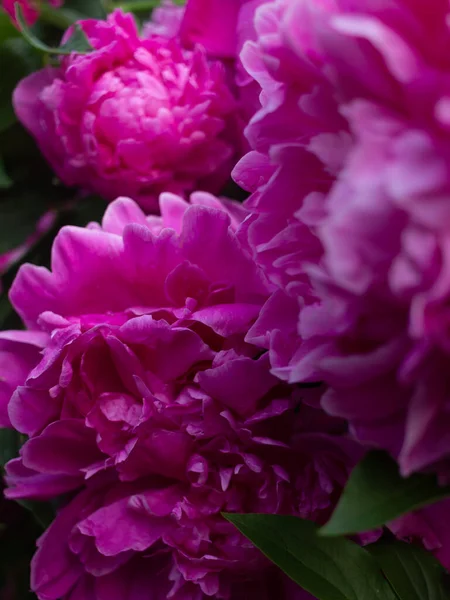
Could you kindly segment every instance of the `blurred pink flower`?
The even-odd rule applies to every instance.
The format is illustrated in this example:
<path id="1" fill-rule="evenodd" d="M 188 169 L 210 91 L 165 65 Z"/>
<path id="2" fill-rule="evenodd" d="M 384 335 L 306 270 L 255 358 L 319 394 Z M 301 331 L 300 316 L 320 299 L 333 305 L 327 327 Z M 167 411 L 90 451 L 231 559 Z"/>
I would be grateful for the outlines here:
<path id="1" fill-rule="evenodd" d="M 170 0 L 162 0 L 161 4 L 152 11 L 151 19 L 143 25 L 143 37 L 148 38 L 156 36 L 161 36 L 165 38 L 174 38 L 179 36 L 181 26 L 185 11 L 185 5 L 179 4 L 175 4 Z"/>
<path id="2" fill-rule="evenodd" d="M 140 39 L 133 17 L 116 10 L 106 21 L 87 20 L 80 23 L 95 51 L 85 55 L 73 54 L 63 59 L 60 68 L 47 68 L 29 76 L 20 83 L 14 93 L 14 105 L 18 117 L 36 139 L 40 148 L 60 179 L 67 185 L 79 186 L 95 192 L 110 200 L 121 194 L 133 197 L 145 210 L 156 211 L 158 194 L 163 190 L 183 194 L 198 188 L 218 192 L 229 177 L 232 164 L 241 151 L 241 132 L 238 126 L 237 105 L 228 84 L 224 66 L 219 62 L 209 62 L 203 49 L 183 50 L 176 39 L 167 39 L 159 35 L 146 39 Z"/>
<path id="3" fill-rule="evenodd" d="M 133 201 L 121 198 L 108 207 L 102 225 L 63 228 L 54 242 L 51 271 L 31 265 L 23 265 L 9 295 L 29 330 L 4 332 L 1 337 L 5 353 L 0 373 L 5 386 L 2 404 L 14 427 L 29 437 L 18 458 L 7 464 L 8 498 L 49 499 L 84 488 L 62 512 L 42 539 L 33 566 L 33 588 L 42 600 L 122 598 L 128 588 L 131 600 L 141 600 L 143 588 L 152 589 L 156 597 L 182 600 L 272 598 L 275 590 L 282 600 L 305 598 L 303 591 L 295 589 L 220 515 L 223 511 L 293 514 L 322 523 L 328 518 L 352 468 L 361 455 L 361 446 L 345 437 L 345 424 L 315 407 L 322 389 L 296 389 L 271 376 L 268 354 L 243 340 L 272 289 L 234 233 L 246 214 L 240 206 L 204 193 L 195 193 L 190 204 L 172 194 L 161 195 L 161 217 L 146 217 Z"/>
<path id="4" fill-rule="evenodd" d="M 16 22 L 16 16 L 15 7 L 17 3 L 21 7 L 22 13 L 27 24 L 31 25 L 39 18 L 39 4 L 43 1 L 48 3 L 51 7 L 56 8 L 60 7 L 63 4 L 64 0 L 2 0 L 2 7 L 10 16 L 13 21 Z"/>

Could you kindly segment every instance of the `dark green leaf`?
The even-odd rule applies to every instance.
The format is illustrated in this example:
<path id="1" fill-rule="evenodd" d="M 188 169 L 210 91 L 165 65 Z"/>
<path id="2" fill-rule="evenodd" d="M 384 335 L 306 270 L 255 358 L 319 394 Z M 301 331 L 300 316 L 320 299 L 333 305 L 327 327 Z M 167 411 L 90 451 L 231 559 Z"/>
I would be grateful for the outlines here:
<path id="1" fill-rule="evenodd" d="M 150 14 L 153 9 L 161 5 L 161 0 L 123 0 L 116 2 L 111 2 L 110 7 L 111 10 L 119 8 L 125 12 L 144 13 Z M 173 4 L 181 6 L 185 4 L 187 0 L 173 0 Z"/>
<path id="2" fill-rule="evenodd" d="M 60 30 L 66 30 L 76 22 L 84 18 L 84 15 L 70 9 L 63 7 L 57 8 L 53 8 L 46 3 L 41 6 L 40 10 L 39 23 L 53 26 L 54 27 Z"/>
<path id="3" fill-rule="evenodd" d="M 0 466 L 3 467 L 10 460 L 18 456 L 21 444 L 20 434 L 14 430 L 10 429 L 0 429 Z"/>
<path id="4" fill-rule="evenodd" d="M 0 157 L 0 189 L 5 189 L 10 188 L 13 182 L 12 181 L 6 172 L 4 166 L 3 162 Z"/>
<path id="5" fill-rule="evenodd" d="M 12 23 L 10 17 L 5 13 L 7 12 L 0 11 L 0 43 L 7 39 L 20 36 L 20 33 Z"/>
<path id="6" fill-rule="evenodd" d="M 432 475 L 414 475 L 408 478 L 401 478 L 396 462 L 385 453 L 378 451 L 374 451 L 367 454 L 365 458 L 355 467 L 339 502 L 329 522 L 319 531 L 322 536 L 347 535 L 366 531 L 381 526 L 405 513 L 412 511 L 450 496 L 450 487 L 442 487 L 437 484 L 436 478 Z"/>
<path id="7" fill-rule="evenodd" d="M 317 534 L 317 526 L 311 522 L 293 517 L 272 515 L 229 515 L 224 515 L 273 562 L 304 589 L 320 600 L 397 600 L 389 584 L 384 577 L 375 560 L 368 552 L 354 543 L 343 538 L 337 539 L 320 538 Z"/>
<path id="8" fill-rule="evenodd" d="M 112 3 L 112 8 L 119 8 L 126 12 L 137 12 L 135 13 L 144 12 L 150 12 L 161 4 L 161 0 L 125 0 L 121 1 Z"/>
<path id="9" fill-rule="evenodd" d="M 383 540 L 366 548 L 375 556 L 375 557 L 397 595 L 400 600 L 448 600 L 450 596 L 450 590 L 448 578 L 448 574 L 432 554 L 415 545 L 391 540 L 387 541 Z"/>
<path id="10" fill-rule="evenodd" d="M 64 45 L 57 48 L 51 47 L 46 44 L 37 38 L 31 29 L 27 25 L 23 16 L 20 5 L 16 3 L 16 18 L 23 36 L 27 40 L 30 45 L 44 53 L 52 55 L 68 55 L 74 52 L 81 54 L 86 54 L 92 51 L 92 48 L 86 36 L 79 25 L 76 25 L 70 38 Z"/>
<path id="11" fill-rule="evenodd" d="M 73 32 L 68 40 L 64 44 L 59 47 L 59 53 L 63 52 L 68 54 L 72 52 L 75 52 L 83 54 L 87 53 L 93 50 L 88 39 L 85 34 L 80 25 L 78 23 L 73 26 Z"/>
<path id="12" fill-rule="evenodd" d="M 107 14 L 105 7 L 106 2 L 99 0 L 66 0 L 64 4 L 64 8 L 58 10 L 69 11 L 80 15 L 80 18 L 87 18 L 104 19 Z"/>
<path id="13" fill-rule="evenodd" d="M 50 504 L 46 502 L 28 501 L 21 501 L 23 500 L 17 502 L 24 508 L 32 513 L 33 517 L 38 525 L 44 530 L 51 524 L 55 517 L 55 512 L 53 508 Z"/>

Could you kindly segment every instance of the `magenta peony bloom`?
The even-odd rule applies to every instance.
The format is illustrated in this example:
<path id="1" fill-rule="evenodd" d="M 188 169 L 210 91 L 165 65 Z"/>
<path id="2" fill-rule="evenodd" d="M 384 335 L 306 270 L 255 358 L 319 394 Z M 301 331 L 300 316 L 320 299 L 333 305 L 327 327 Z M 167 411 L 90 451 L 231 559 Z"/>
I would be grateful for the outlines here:
<path id="1" fill-rule="evenodd" d="M 13 21 L 16 22 L 16 18 L 15 5 L 19 3 L 22 13 L 27 24 L 32 25 L 38 19 L 39 13 L 39 4 L 43 1 L 48 3 L 51 7 L 56 8 L 61 6 L 64 0 L 2 0 L 1 6 L 10 16 Z"/>
<path id="2" fill-rule="evenodd" d="M 322 389 L 291 387 L 271 375 L 268 354 L 243 340 L 272 289 L 234 233 L 245 213 L 239 205 L 220 201 L 205 193 L 193 194 L 190 205 L 174 194 L 161 195 L 161 217 L 146 217 L 132 200 L 120 199 L 110 205 L 100 226 L 62 228 L 54 243 L 51 272 L 41 267 L 23 265 L 11 291 L 11 299 L 30 331 L 3 333 L 9 360 L 2 365 L 1 376 L 12 390 L 11 399 L 3 398 L 13 426 L 29 437 L 18 458 L 7 464 L 8 497 L 46 499 L 77 492 L 42 539 L 33 566 L 33 588 L 41 600 L 123 598 L 127 589 L 130 600 L 142 600 L 142 589 L 152 589 L 156 599 L 203 600 L 210 597 L 234 600 L 272 598 L 275 593 L 283 600 L 303 599 L 307 596 L 289 582 L 221 516 L 222 511 L 294 514 L 322 523 L 329 517 L 353 464 L 361 457 L 360 445 L 346 438 L 344 423 L 315 408 Z"/>
<path id="3" fill-rule="evenodd" d="M 279 291 L 268 302 L 247 340 L 270 348 L 273 372 L 286 381 L 326 381 L 330 386 L 321 403 L 328 412 L 349 420 L 354 434 L 364 441 L 384 447 L 398 457 L 404 475 L 430 466 L 445 473 L 442 461 L 449 459 L 449 420 L 448 371 L 450 344 L 447 339 L 448 259 L 446 222 L 450 187 L 448 89 L 450 66 L 445 49 L 450 45 L 448 2 L 436 0 L 429 5 L 411 0 L 400 0 L 390 3 L 340 0 L 331 2 L 277 0 L 260 8 L 256 15 L 257 42 L 245 45 L 242 61 L 262 86 L 262 107 L 249 124 L 246 134 L 253 149 L 234 170 L 237 181 L 254 193 L 246 206 L 252 213 L 240 234 Z"/>
<path id="4" fill-rule="evenodd" d="M 47 68 L 24 79 L 14 91 L 14 105 L 18 117 L 36 139 L 43 153 L 63 182 L 91 190 L 111 200 L 121 194 L 131 196 L 147 210 L 156 210 L 158 195 L 162 190 L 183 194 L 197 188 L 218 192 L 228 178 L 233 161 L 240 152 L 241 134 L 238 127 L 237 104 L 229 88 L 225 67 L 219 62 L 209 62 L 204 51 L 198 47 L 190 51 L 183 50 L 176 39 L 166 39 L 159 35 L 149 39 L 140 39 L 132 16 L 115 10 L 106 21 L 86 20 L 81 25 L 95 51 L 87 55 L 73 54 L 62 61 L 60 68 Z"/>

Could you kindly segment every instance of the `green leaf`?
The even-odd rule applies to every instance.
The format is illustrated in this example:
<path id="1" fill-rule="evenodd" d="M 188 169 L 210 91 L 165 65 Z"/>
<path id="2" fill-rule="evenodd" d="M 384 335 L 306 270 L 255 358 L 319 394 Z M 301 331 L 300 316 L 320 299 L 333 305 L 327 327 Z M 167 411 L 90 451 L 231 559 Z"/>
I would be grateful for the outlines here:
<path id="1" fill-rule="evenodd" d="M 103 19 L 107 16 L 107 12 L 105 9 L 105 3 L 101 0 L 65 0 L 63 9 L 58 9 L 59 12 L 64 11 L 70 11 L 79 14 L 81 18 L 88 18 Z"/>
<path id="2" fill-rule="evenodd" d="M 272 561 L 297 583 L 319 600 L 397 600 L 389 584 L 384 577 L 375 560 L 368 552 L 354 543 L 343 538 L 337 539 L 327 539 L 317 536 L 317 526 L 309 521 L 287 516 L 250 514 L 246 515 L 226 514 L 225 517 L 232 523 Z"/>
<path id="3" fill-rule="evenodd" d="M 54 519 L 55 517 L 55 512 L 53 508 L 50 504 L 46 502 L 30 501 L 23 501 L 21 500 L 17 503 L 27 510 L 32 513 L 33 517 L 38 525 L 44 530 L 47 529 Z"/>
<path id="4" fill-rule="evenodd" d="M 5 13 L 7 12 L 0 11 L 0 43 L 7 39 L 20 36 L 20 32 L 17 29 L 12 23 L 10 17 Z"/>
<path id="5" fill-rule="evenodd" d="M 4 168 L 4 165 L 2 160 L 0 157 L 0 189 L 5 189 L 10 188 L 13 182 L 12 181 L 6 172 Z"/>
<path id="6" fill-rule="evenodd" d="M 450 496 L 450 487 L 440 487 L 433 475 L 414 475 L 408 478 L 401 478 L 396 462 L 385 453 L 378 451 L 374 451 L 367 454 L 365 458 L 357 465 L 351 474 L 348 482 L 340 500 L 330 520 L 320 531 L 321 535 L 325 536 L 348 535 L 366 531 L 383 525 L 404 514 Z"/>
<path id="7" fill-rule="evenodd" d="M 20 435 L 15 430 L 3 428 L 0 431 L 0 466 L 4 467 L 7 462 L 12 459 L 17 457 L 21 446 L 21 442 Z"/>
<path id="8" fill-rule="evenodd" d="M 57 48 L 49 46 L 37 38 L 32 31 L 26 24 L 20 5 L 16 2 L 16 18 L 23 36 L 28 42 L 32 46 L 38 50 L 47 54 L 54 55 L 69 55 L 73 52 L 76 52 L 80 54 L 86 54 L 92 51 L 93 49 L 88 40 L 81 27 L 77 24 L 74 26 L 74 30 L 68 41 L 63 45 Z"/>
<path id="9" fill-rule="evenodd" d="M 120 9 L 126 12 L 150 12 L 161 4 L 161 0 L 122 0 L 124 1 L 112 3 L 111 8 L 114 9 Z"/>
<path id="10" fill-rule="evenodd" d="M 73 27 L 73 32 L 69 39 L 62 45 L 58 49 L 59 53 L 69 54 L 73 52 L 84 54 L 91 52 L 93 49 L 86 35 L 80 25 L 77 22 Z"/>
<path id="11" fill-rule="evenodd" d="M 46 3 L 40 7 L 39 23 L 44 23 L 65 31 L 76 22 L 84 18 L 84 15 L 70 9 L 64 8 L 53 8 Z"/>
<path id="12" fill-rule="evenodd" d="M 432 554 L 417 546 L 393 540 L 385 541 L 383 540 L 366 548 L 375 556 L 375 557 L 392 587 L 395 591 L 399 600 L 448 600 L 450 596 L 450 590 L 448 578 L 448 574 Z"/>

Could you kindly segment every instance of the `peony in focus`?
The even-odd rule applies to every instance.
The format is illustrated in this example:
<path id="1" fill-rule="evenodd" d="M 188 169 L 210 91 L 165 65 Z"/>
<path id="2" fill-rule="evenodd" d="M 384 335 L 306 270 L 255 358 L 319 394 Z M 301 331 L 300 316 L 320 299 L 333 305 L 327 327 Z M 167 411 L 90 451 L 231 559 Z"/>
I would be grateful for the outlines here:
<path id="1" fill-rule="evenodd" d="M 39 13 L 39 5 L 43 1 L 48 3 L 51 7 L 56 8 L 60 7 L 63 3 L 64 0 L 2 0 L 2 7 L 10 16 L 13 21 L 16 22 L 15 4 L 19 4 L 24 18 L 27 24 L 32 25 L 38 19 Z"/>
<path id="2" fill-rule="evenodd" d="M 229 87 L 225 68 L 220 62 L 208 61 L 205 51 L 198 47 L 190 51 L 183 50 L 177 40 L 156 35 L 148 39 L 140 39 L 133 17 L 116 10 L 106 21 L 88 20 L 79 22 L 95 51 L 82 55 L 74 53 L 62 60 L 60 68 L 47 68 L 24 79 L 14 91 L 14 105 L 18 117 L 35 138 L 41 150 L 61 180 L 67 185 L 77 186 L 93 191 L 110 200 L 122 194 L 132 197 L 148 211 L 156 211 L 159 192 L 166 191 L 184 194 L 198 188 L 218 192 L 228 178 L 233 162 L 241 151 L 241 134 L 238 126 L 237 103 Z"/>
<path id="3" fill-rule="evenodd" d="M 241 56 L 247 69 L 262 84 L 262 107 L 246 130 L 253 151 L 234 169 L 237 181 L 254 193 L 246 206 L 252 213 L 241 231 L 256 259 L 279 290 L 268 302 L 247 340 L 270 348 L 273 372 L 287 381 L 326 381 L 330 386 L 321 403 L 328 412 L 350 420 L 353 433 L 362 440 L 385 448 L 397 456 L 404 474 L 431 467 L 447 477 L 449 413 L 448 372 L 450 345 L 447 338 L 448 271 L 448 216 L 450 187 L 448 95 L 450 66 L 445 49 L 450 45 L 447 2 L 436 0 L 429 5 L 409 0 L 398 0 L 387 7 L 383 3 L 338 1 L 331 3 L 277 0 L 260 8 L 256 15 L 257 42 L 247 44 Z"/>
<path id="4" fill-rule="evenodd" d="M 292 387 L 272 376 L 267 353 L 244 339 L 272 288 L 234 233 L 246 214 L 240 206 L 197 192 L 189 204 L 171 193 L 161 195 L 161 217 L 146 217 L 133 201 L 121 198 L 108 207 L 102 225 L 63 228 L 53 243 L 52 269 L 23 265 L 11 290 L 11 300 L 28 327 L 26 332 L 11 331 L 1 334 L 7 357 L 0 373 L 7 388 L 2 401 L 13 426 L 29 437 L 18 458 L 7 464 L 8 497 L 40 499 L 65 498 L 66 504 L 40 542 L 33 564 L 32 587 L 41 600 L 107 600 L 123 598 L 127 589 L 130 600 L 141 600 L 144 589 L 152 589 L 156 599 L 205 600 L 210 597 L 232 600 L 263 599 L 302 600 L 308 596 L 286 579 L 220 515 L 223 511 L 293 514 L 322 523 L 328 519 L 351 469 L 361 456 L 361 446 L 345 436 L 345 422 L 328 416 L 315 407 L 322 392 L 320 386 Z"/>

